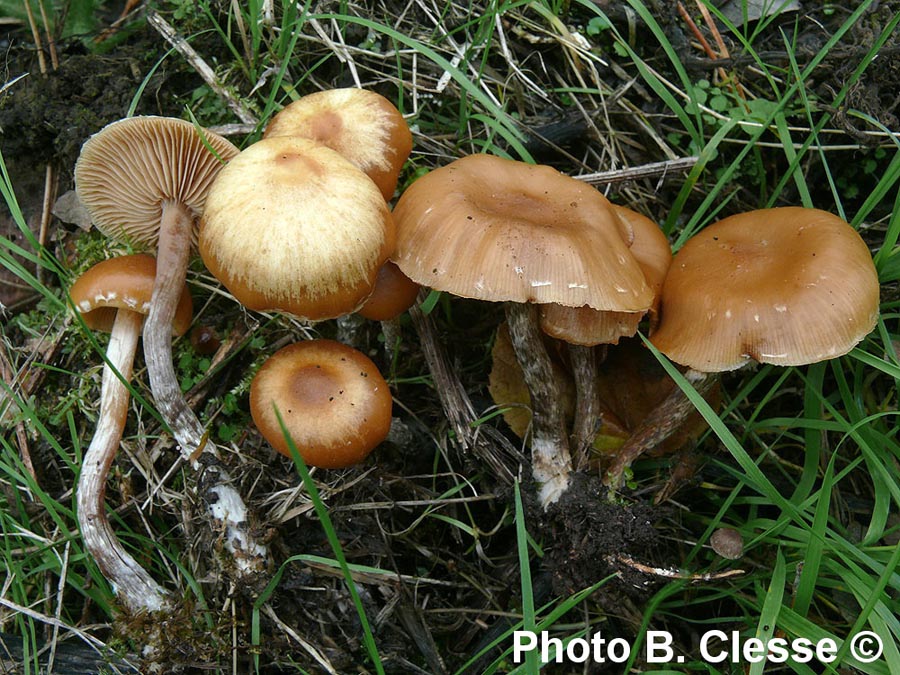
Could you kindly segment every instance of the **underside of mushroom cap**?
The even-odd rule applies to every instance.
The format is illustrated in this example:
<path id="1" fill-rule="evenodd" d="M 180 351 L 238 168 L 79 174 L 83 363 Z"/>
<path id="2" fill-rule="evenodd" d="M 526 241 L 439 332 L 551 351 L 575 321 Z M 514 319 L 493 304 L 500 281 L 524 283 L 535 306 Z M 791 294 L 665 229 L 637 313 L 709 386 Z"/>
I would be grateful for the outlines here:
<path id="1" fill-rule="evenodd" d="M 420 178 L 402 194 L 393 213 L 398 227 L 397 249 L 393 258 L 402 271 L 417 283 L 464 297 L 493 301 L 549 303 L 618 311 L 647 311 L 653 296 L 629 248 L 632 238 L 630 223 L 616 217 L 609 202 L 593 188 L 546 166 L 537 166 L 487 155 L 472 155 L 455 161 Z"/>
<path id="2" fill-rule="evenodd" d="M 709 226 L 690 239 L 675 257 L 664 284 L 658 326 L 651 339 L 656 347 L 674 361 L 705 373 L 736 369 L 751 360 L 783 366 L 810 364 L 846 354 L 874 328 L 879 310 L 879 281 L 869 250 L 857 232 L 838 216 L 819 210 L 791 206 L 740 213 Z"/>
<path id="3" fill-rule="evenodd" d="M 371 293 L 379 270 L 395 246 L 395 226 L 383 197 L 371 179 L 336 152 L 310 140 L 292 137 L 266 138 L 250 146 L 230 162 L 211 189 L 201 221 L 199 251 L 207 267 L 243 305 L 254 310 L 283 311 L 308 320 L 326 320 L 357 310 Z"/>
<path id="4" fill-rule="evenodd" d="M 167 117 L 141 116 L 120 120 L 107 126 L 89 139 L 83 146 L 75 168 L 76 194 L 89 212 L 95 225 L 106 235 L 125 241 L 156 246 L 163 207 L 167 201 L 186 205 L 196 220 L 203 210 L 208 189 L 223 165 L 240 151 L 232 144 L 215 133 L 201 129 L 186 121 Z"/>
<path id="5" fill-rule="evenodd" d="M 111 331 L 118 310 L 128 310 L 146 315 L 149 310 L 156 273 L 156 259 L 146 254 L 134 254 L 101 261 L 82 274 L 72 285 L 69 292 L 76 309 L 80 312 L 87 326 L 93 330 Z M 193 307 L 190 293 L 186 286 L 177 305 L 173 326 L 173 335 L 183 335 L 191 324 Z"/>

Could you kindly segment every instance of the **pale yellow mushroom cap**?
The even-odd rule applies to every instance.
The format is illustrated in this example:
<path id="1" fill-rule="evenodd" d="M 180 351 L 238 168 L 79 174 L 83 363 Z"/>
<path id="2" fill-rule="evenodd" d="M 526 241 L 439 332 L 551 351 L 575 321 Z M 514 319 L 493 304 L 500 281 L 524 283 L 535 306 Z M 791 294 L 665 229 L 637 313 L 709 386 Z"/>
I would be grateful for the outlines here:
<path id="1" fill-rule="evenodd" d="M 206 266 L 244 306 L 254 310 L 283 311 L 312 321 L 333 318 L 357 310 L 370 294 L 379 271 L 396 243 L 393 221 L 383 197 L 371 179 L 336 152 L 310 140 L 292 137 L 265 138 L 244 150 L 223 169 L 209 193 L 201 223 L 199 249 Z"/>
<path id="2" fill-rule="evenodd" d="M 387 201 L 393 196 L 401 169 L 412 149 L 412 135 L 402 115 L 393 104 L 384 97 L 372 91 L 353 88 L 340 88 L 309 94 L 290 104 L 274 116 L 266 128 L 264 137 L 293 136 L 311 139 L 332 148 L 372 178 Z"/>
<path id="3" fill-rule="evenodd" d="M 156 246 L 163 204 L 168 201 L 186 205 L 196 219 L 203 210 L 208 190 L 224 163 L 237 154 L 239 150 L 227 140 L 208 130 L 199 130 L 189 122 L 175 118 L 140 116 L 120 120 L 105 127 L 84 144 L 75 167 L 76 194 L 89 212 L 94 223 L 104 234 L 118 239 Z"/>
<path id="4" fill-rule="evenodd" d="M 734 370 L 751 360 L 785 366 L 809 364 L 845 355 L 874 328 L 879 312 L 879 281 L 870 253 L 860 235 L 841 218 L 821 210 L 793 207 L 752 211 L 732 216 L 711 225 L 692 237 L 674 257 L 663 287 L 659 324 L 651 339 L 655 346 L 672 360 L 704 373 Z"/>
<path id="5" fill-rule="evenodd" d="M 598 309 L 621 311 L 646 311 L 652 303 L 652 292 L 628 247 L 632 239 L 630 223 L 616 217 L 609 202 L 595 189 L 546 166 L 537 166 L 488 155 L 472 155 L 455 161 L 420 178 L 402 194 L 393 213 L 398 227 L 397 250 L 392 258 L 406 275 L 421 285 L 465 297 L 493 301 L 555 303 L 575 307 L 586 305 Z"/>

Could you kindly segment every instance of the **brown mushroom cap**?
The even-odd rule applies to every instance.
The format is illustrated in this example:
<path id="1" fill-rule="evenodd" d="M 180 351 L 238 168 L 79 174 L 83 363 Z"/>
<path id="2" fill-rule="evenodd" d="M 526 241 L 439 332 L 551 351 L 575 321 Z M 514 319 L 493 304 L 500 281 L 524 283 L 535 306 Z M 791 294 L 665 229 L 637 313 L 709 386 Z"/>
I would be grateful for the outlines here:
<path id="1" fill-rule="evenodd" d="M 570 343 L 586 346 L 602 344 L 617 344 L 620 338 L 635 335 L 645 312 L 620 312 L 595 310 L 589 307 L 567 307 L 557 304 L 545 304 L 540 306 L 540 328 L 547 334 Z M 651 325 L 655 322 L 661 289 L 672 258 L 671 250 L 668 240 L 656 223 L 641 214 L 624 207 L 612 205 L 617 217 L 624 219 L 632 229 L 634 238 L 630 250 L 644 275 L 645 280 L 653 293 L 653 302 L 649 310 Z"/>
<path id="2" fill-rule="evenodd" d="M 266 361 L 251 383 L 250 397 L 251 415 L 262 435 L 282 454 L 290 457 L 290 451 L 275 413 L 276 406 L 300 454 L 307 464 L 323 468 L 341 468 L 360 462 L 387 436 L 391 421 L 392 399 L 388 386 L 373 362 L 355 349 L 331 340 L 314 340 L 293 344 L 279 350 Z"/>
<path id="3" fill-rule="evenodd" d="M 372 293 L 358 312 L 361 316 L 374 321 L 386 321 L 396 317 L 408 309 L 415 303 L 420 286 L 403 274 L 395 264 L 389 261 L 384 264 L 380 270 Z"/>
<path id="4" fill-rule="evenodd" d="M 387 201 L 393 196 L 401 169 L 412 149 L 412 136 L 404 118 L 394 105 L 383 96 L 368 90 L 352 88 L 343 88 L 312 93 L 288 105 L 270 120 L 263 137 L 293 136 L 311 139 L 336 151 L 364 172 L 376 183 Z"/>
<path id="5" fill-rule="evenodd" d="M 194 125 L 186 121 L 172 118 L 146 116 L 128 118 L 112 123 L 90 138 L 83 146 L 75 168 L 76 193 L 90 213 L 95 225 L 107 236 L 156 246 L 163 205 L 166 201 L 183 203 L 193 214 L 196 221 L 203 209 L 208 189 L 225 162 L 238 153 L 238 149 L 224 138 L 205 130 L 201 134 Z"/>
<path id="6" fill-rule="evenodd" d="M 207 267 L 243 305 L 254 310 L 278 310 L 311 320 L 325 320 L 356 311 L 370 294 L 379 271 L 393 249 L 395 240 L 393 220 L 383 197 L 371 179 L 333 150 L 303 138 L 277 137 L 262 140 L 248 147 L 222 170 L 209 193 L 201 224 L 199 251 Z"/>
<path id="7" fill-rule="evenodd" d="M 69 292 L 75 306 L 81 314 L 87 326 L 93 330 L 111 331 L 117 310 L 124 309 L 146 315 L 149 309 L 156 272 L 156 259 L 147 254 L 135 254 L 108 259 L 96 264 L 80 276 L 71 287 Z M 191 322 L 193 309 L 191 296 L 186 285 L 177 305 L 172 334 L 181 335 L 186 332 Z"/>
<path id="8" fill-rule="evenodd" d="M 879 312 L 879 281 L 869 250 L 857 232 L 841 218 L 821 210 L 786 207 L 742 213 L 712 224 L 690 239 L 675 257 L 663 287 L 659 325 L 650 340 L 672 360 L 704 373 L 736 369 L 751 360 L 778 365 L 803 365 L 845 355 L 873 329 Z"/>
<path id="9" fill-rule="evenodd" d="M 488 155 L 472 155 L 455 161 L 420 178 L 402 194 L 393 212 L 398 230 L 397 250 L 392 258 L 406 275 L 419 284 L 465 297 L 491 301 L 551 303 L 618 311 L 647 311 L 653 296 L 628 246 L 633 238 L 629 224 L 615 216 L 608 201 L 596 190 L 549 167 L 531 165 Z"/>

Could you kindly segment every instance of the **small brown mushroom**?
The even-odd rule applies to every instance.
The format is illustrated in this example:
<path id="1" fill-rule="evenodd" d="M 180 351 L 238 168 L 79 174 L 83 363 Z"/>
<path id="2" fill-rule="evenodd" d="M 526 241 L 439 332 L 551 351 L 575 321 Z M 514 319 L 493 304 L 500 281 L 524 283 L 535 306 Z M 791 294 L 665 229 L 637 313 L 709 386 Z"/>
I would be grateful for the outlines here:
<path id="1" fill-rule="evenodd" d="M 156 272 L 156 262 L 150 255 L 136 254 L 102 261 L 80 276 L 69 290 L 72 302 L 89 328 L 111 333 L 103 370 L 100 409 L 96 430 L 83 459 L 76 492 L 78 520 L 85 546 L 127 610 L 134 613 L 163 611 L 170 605 L 165 592 L 119 542 L 106 516 L 104 497 L 108 472 L 117 452 L 126 422 L 129 397 L 127 383 L 132 373 L 132 366 L 145 315 L 149 310 Z M 176 310 L 172 331 L 178 335 L 184 334 L 190 324 L 192 311 L 191 296 L 184 285 Z"/>
<path id="2" fill-rule="evenodd" d="M 276 414 L 276 409 L 302 458 L 308 465 L 324 468 L 343 468 L 363 461 L 373 449 L 387 437 L 391 422 L 392 399 L 388 385 L 373 362 L 357 350 L 332 340 L 312 340 L 289 345 L 274 353 L 258 371 L 251 383 L 250 402 L 251 415 L 260 432 L 278 452 L 290 457 L 290 449 Z"/>
<path id="3" fill-rule="evenodd" d="M 712 383 L 711 374 L 734 370 L 752 362 L 789 366 L 805 365 L 848 354 L 875 326 L 879 311 L 879 281 L 867 244 L 847 222 L 825 211 L 798 207 L 783 207 L 741 213 L 712 224 L 690 239 L 675 256 L 663 286 L 659 323 L 650 338 L 654 345 L 673 361 L 689 368 L 685 375 L 702 394 Z M 644 451 L 662 440 L 693 408 L 680 389 L 667 398 L 626 443 L 606 477 L 607 484 L 618 487 L 626 467 Z"/>

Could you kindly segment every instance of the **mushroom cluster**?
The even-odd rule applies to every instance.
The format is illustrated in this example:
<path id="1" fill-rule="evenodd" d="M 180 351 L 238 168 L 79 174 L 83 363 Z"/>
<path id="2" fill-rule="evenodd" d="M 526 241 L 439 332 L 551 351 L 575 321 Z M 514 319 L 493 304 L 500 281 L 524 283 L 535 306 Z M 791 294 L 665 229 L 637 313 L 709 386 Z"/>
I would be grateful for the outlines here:
<path id="1" fill-rule="evenodd" d="M 387 261 L 395 247 L 395 225 L 387 202 L 395 191 L 402 166 L 412 149 L 412 136 L 402 115 L 387 99 L 369 90 L 339 89 L 304 96 L 273 116 L 262 138 L 232 159 L 212 185 L 201 221 L 199 249 L 206 266 L 240 303 L 251 310 L 283 312 L 311 322 L 339 318 L 357 311 L 376 320 L 388 320 L 411 305 L 419 289 Z M 362 460 L 389 432 L 391 405 L 390 391 L 374 364 L 366 356 L 335 342 L 316 340 L 288 346 L 270 357 L 253 380 L 250 410 L 259 430 L 280 453 L 290 455 L 281 422 L 307 464 L 336 469 Z"/>
<path id="2" fill-rule="evenodd" d="M 185 401 L 175 374 L 172 359 L 172 328 L 183 292 L 189 258 L 196 238 L 196 223 L 205 204 L 210 185 L 227 161 L 238 154 L 237 148 L 223 138 L 183 120 L 153 116 L 129 118 L 112 123 L 86 141 L 75 166 L 76 193 L 98 228 L 107 235 L 130 244 L 156 249 L 155 273 L 143 328 L 143 347 L 152 395 L 165 425 L 174 435 L 185 461 L 196 471 L 204 471 L 200 496 L 211 531 L 224 532 L 223 541 L 238 579 L 246 579 L 264 570 L 268 549 L 252 535 L 246 505 L 201 422 Z"/>
<path id="3" fill-rule="evenodd" d="M 393 214 L 399 231 L 394 260 L 403 273 L 419 284 L 462 297 L 505 303 L 510 336 L 532 398 L 532 473 L 540 488 L 540 499 L 544 507 L 556 501 L 568 487 L 573 467 L 567 429 L 559 403 L 558 383 L 542 340 L 537 308 L 560 307 L 560 312 L 596 314 L 617 327 L 619 314 L 638 319 L 653 307 L 655 295 L 632 248 L 637 237 L 634 218 L 619 212 L 596 190 L 551 168 L 481 154 L 464 157 L 421 177 L 401 195 Z M 582 378 L 581 417 L 590 420 L 594 407 L 589 360 Z M 597 342 L 614 341 L 627 330 L 615 328 L 612 335 L 592 336 Z M 588 446 L 590 431 L 582 431 L 578 446 Z M 661 235 L 666 262 L 670 254 L 668 244 Z M 590 421 L 580 421 L 582 428 L 590 428 Z"/>

